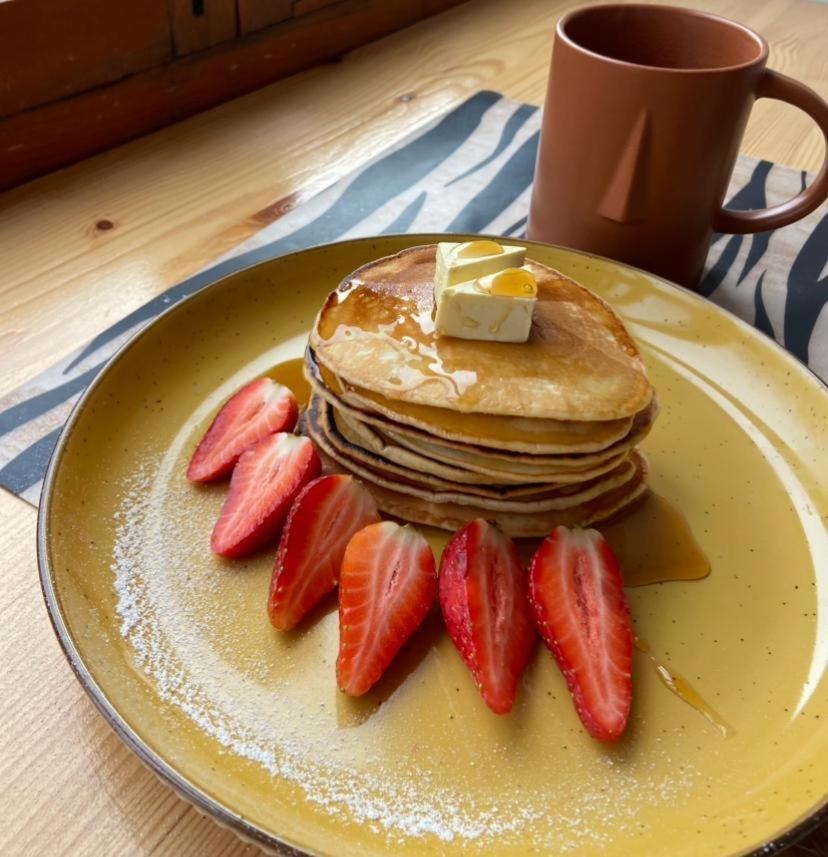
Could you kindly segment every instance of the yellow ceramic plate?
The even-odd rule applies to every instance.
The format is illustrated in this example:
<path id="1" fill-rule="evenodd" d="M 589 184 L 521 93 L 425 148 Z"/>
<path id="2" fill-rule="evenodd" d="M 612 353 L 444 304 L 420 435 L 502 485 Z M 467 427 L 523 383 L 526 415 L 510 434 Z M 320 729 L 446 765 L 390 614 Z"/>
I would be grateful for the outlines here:
<path id="1" fill-rule="evenodd" d="M 207 541 L 226 487 L 193 488 L 184 478 L 185 462 L 219 404 L 240 385 L 281 362 L 301 355 L 316 308 L 341 277 L 364 262 L 438 236 L 407 236 L 351 241 L 290 255 L 227 277 L 171 309 L 132 340 L 94 383 L 73 413 L 50 467 L 40 517 L 40 561 L 46 598 L 58 635 L 82 683 L 106 717 L 141 758 L 204 811 L 268 847 L 284 843 L 315 853 L 346 855 L 478 854 L 733 855 L 787 843 L 825 803 L 828 780 L 828 594 L 828 555 L 824 517 L 828 511 L 828 394 L 815 378 L 768 339 L 701 298 L 639 271 L 562 249 L 533 244 L 529 254 L 588 285 L 617 308 L 641 343 L 663 410 L 646 444 L 653 488 L 682 509 L 714 568 L 703 581 L 663 583 L 628 590 L 637 635 L 687 679 L 733 729 L 728 738 L 662 685 L 644 654 L 635 654 L 635 697 L 628 734 L 618 746 L 603 746 L 585 736 L 552 657 L 538 646 L 510 717 L 496 717 L 482 704 L 467 672 L 436 619 L 423 628 L 370 697 L 351 701 L 335 689 L 337 619 L 333 602 L 293 634 L 272 630 L 264 613 L 272 555 L 229 563 L 210 555 Z"/>

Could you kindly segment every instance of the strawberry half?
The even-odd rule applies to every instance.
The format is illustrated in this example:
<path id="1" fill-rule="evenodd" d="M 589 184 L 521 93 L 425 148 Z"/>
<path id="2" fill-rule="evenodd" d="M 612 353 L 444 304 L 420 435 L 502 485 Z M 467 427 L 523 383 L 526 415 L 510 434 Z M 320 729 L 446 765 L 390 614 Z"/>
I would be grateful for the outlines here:
<path id="1" fill-rule="evenodd" d="M 444 549 L 439 572 L 439 598 L 445 625 L 454 644 L 472 674 L 484 700 L 491 710 L 498 714 L 508 713 L 513 706 L 519 680 L 530 654 L 535 637 L 535 629 L 527 597 L 527 580 L 514 542 L 485 520 L 477 519 L 455 534 Z"/>
<path id="2" fill-rule="evenodd" d="M 529 576 L 530 601 L 538 628 L 564 675 L 578 713 L 590 736 L 602 741 L 615 741 L 621 736 L 627 723 L 632 697 L 631 675 L 633 638 L 629 611 L 618 562 L 602 535 L 595 530 L 558 527 L 543 542 L 532 559 Z"/>
<path id="3" fill-rule="evenodd" d="M 336 587 L 346 546 L 354 534 L 364 527 L 380 520 L 375 501 L 369 491 L 350 475 L 330 475 L 315 480 L 303 488 L 292 505 L 283 530 L 273 570 L 268 603 L 268 613 L 273 626 L 281 630 L 290 630 L 328 593 Z"/>
<path id="4" fill-rule="evenodd" d="M 278 537 L 281 526 L 295 497 L 304 485 L 320 472 L 320 459 L 312 443 L 308 438 L 280 432 L 264 438 L 244 452 L 233 470 L 228 494 L 211 537 L 211 547 L 214 553 L 227 557 L 238 557 L 249 553 Z"/>
<path id="5" fill-rule="evenodd" d="M 230 473 L 240 456 L 246 449 L 266 436 L 275 433 L 292 431 L 296 423 L 298 412 L 297 403 L 290 389 L 266 377 L 249 383 L 230 398 L 218 413 L 193 454 L 187 470 L 187 479 L 196 482 L 209 482 L 220 478 Z"/>
<path id="6" fill-rule="evenodd" d="M 340 646 L 337 664 L 337 679 L 340 688 L 351 696 L 361 696 L 374 685 L 405 643 L 423 621 L 434 601 L 437 588 L 435 563 L 432 551 L 424 537 L 412 527 L 385 521 L 367 526 L 355 534 L 346 547 L 340 574 Z"/>

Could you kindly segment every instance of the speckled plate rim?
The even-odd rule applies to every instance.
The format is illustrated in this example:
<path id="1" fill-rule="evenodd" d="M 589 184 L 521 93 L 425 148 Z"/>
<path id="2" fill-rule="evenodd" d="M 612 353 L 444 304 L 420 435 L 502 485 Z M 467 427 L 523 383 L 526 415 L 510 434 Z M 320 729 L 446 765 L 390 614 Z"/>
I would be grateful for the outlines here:
<path id="1" fill-rule="evenodd" d="M 200 294 L 204 290 L 246 271 L 323 248 L 372 242 L 378 240 L 375 235 L 318 245 L 271 258 L 261 258 L 266 246 L 235 257 L 194 277 L 204 280 L 204 285 L 158 315 L 121 346 L 86 389 L 74 406 L 63 428 L 51 456 L 43 484 L 37 522 L 37 557 L 42 594 L 52 626 L 62 650 L 76 678 L 110 727 L 143 764 L 200 812 L 246 841 L 270 852 L 275 848 L 289 857 L 305 857 L 313 852 L 271 834 L 237 814 L 204 792 L 149 747 L 125 720 L 88 670 L 64 620 L 56 590 L 53 571 L 49 556 L 48 527 L 55 479 L 67 443 L 75 424 L 107 372 L 160 320 Z M 703 303 L 705 307 L 726 316 L 740 326 L 748 336 L 757 337 L 780 353 L 791 366 L 815 384 L 816 390 L 828 393 L 828 386 L 780 345 L 737 316 L 694 292 L 644 270 L 611 259 L 558 245 L 524 239 L 526 247 L 540 246 L 559 250 L 602 263 L 623 267 L 678 291 L 683 297 Z M 782 829 L 771 838 L 741 851 L 732 853 L 729 857 L 760 857 L 777 854 L 792 845 L 828 819 L 828 798 Z M 482 237 L 503 241 L 503 236 L 462 233 L 407 233 L 382 235 L 383 239 L 398 239 L 414 245 L 448 239 L 459 241 Z"/>

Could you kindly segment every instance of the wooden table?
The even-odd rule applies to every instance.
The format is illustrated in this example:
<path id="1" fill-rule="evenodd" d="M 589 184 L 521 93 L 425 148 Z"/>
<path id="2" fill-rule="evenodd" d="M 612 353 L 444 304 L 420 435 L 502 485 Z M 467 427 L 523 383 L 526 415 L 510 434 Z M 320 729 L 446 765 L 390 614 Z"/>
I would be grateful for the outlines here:
<path id="1" fill-rule="evenodd" d="M 348 55 L 339 63 L 325 65 L 0 196 L 0 394 L 5 393 L 82 344 L 105 327 L 250 235 L 291 205 L 372 156 L 404 134 L 481 89 L 490 88 L 525 102 L 542 103 L 555 21 L 560 13 L 580 4 L 550 0 L 476 0 Z M 35 510 L 0 490 L 0 654 L 3 666 L 0 699 L 0 851 L 3 855 L 68 854 L 236 855 L 257 852 L 197 813 L 149 774 L 104 724 L 73 677 L 53 635 L 40 596 L 35 557 Z M 800 79 L 828 98 L 828 7 L 804 0 L 699 0 L 692 4 L 740 20 L 761 32 L 771 44 L 770 66 Z M 755 108 L 743 147 L 744 152 L 810 170 L 818 168 L 822 146 L 816 127 L 793 109 L 765 100 Z M 824 854 L 828 849 L 828 832 L 813 834 L 790 854 Z"/>

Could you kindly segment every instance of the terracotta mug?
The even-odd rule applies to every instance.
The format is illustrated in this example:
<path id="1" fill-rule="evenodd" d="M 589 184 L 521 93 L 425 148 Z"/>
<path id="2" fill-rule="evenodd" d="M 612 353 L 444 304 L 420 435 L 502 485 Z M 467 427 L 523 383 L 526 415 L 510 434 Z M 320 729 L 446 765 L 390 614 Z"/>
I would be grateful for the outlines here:
<path id="1" fill-rule="evenodd" d="M 782 227 L 807 215 L 828 197 L 828 167 L 826 163 L 810 186 L 789 202 L 762 210 L 736 211 L 721 207 L 751 108 L 757 98 L 768 97 L 785 101 L 808 113 L 821 128 L 828 148 L 828 104 L 806 86 L 767 68 L 768 46 L 762 37 L 740 24 L 706 13 L 675 7 L 618 4 L 584 7 L 563 17 L 558 24 L 546 98 L 527 234 L 529 238 L 581 249 L 632 264 L 689 287 L 698 285 L 713 232 L 750 233 Z"/>

